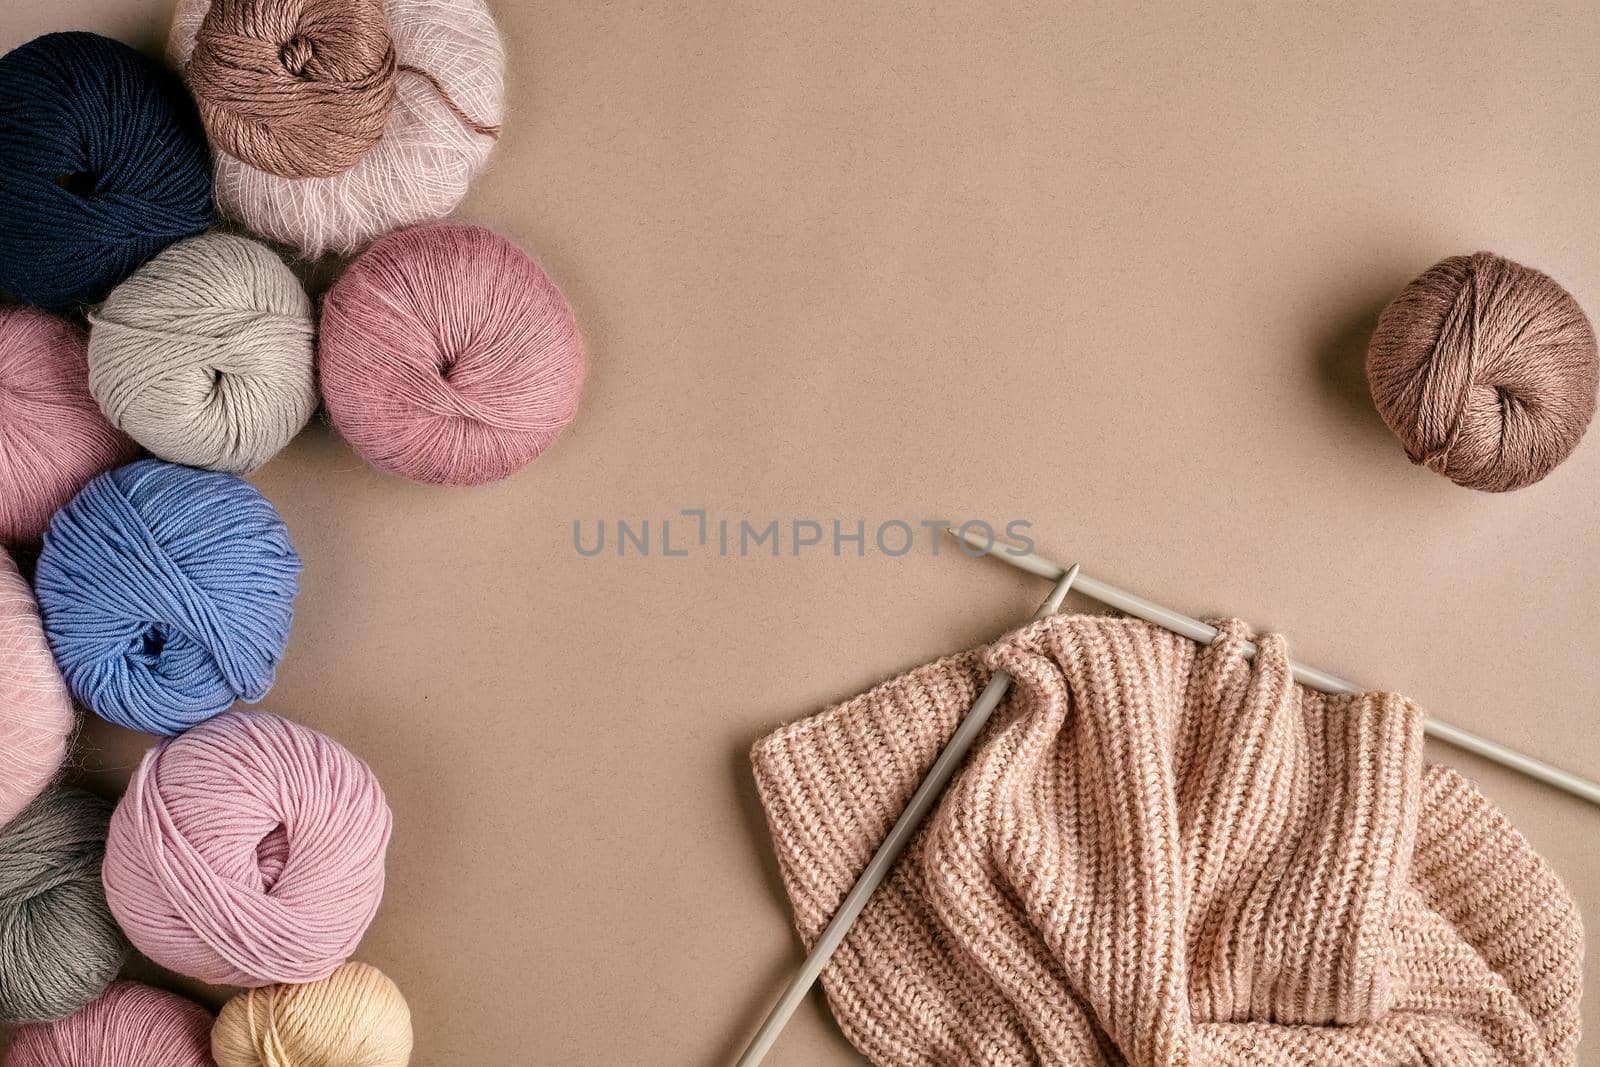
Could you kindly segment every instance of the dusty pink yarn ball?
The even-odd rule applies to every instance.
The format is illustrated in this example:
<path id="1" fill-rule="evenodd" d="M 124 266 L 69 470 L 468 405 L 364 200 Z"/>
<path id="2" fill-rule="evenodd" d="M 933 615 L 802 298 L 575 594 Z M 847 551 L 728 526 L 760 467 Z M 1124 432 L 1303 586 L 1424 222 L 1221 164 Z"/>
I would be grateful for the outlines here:
<path id="1" fill-rule="evenodd" d="M 89 392 L 85 332 L 64 319 L 27 307 L 0 307 L 0 543 L 14 545 L 38 542 L 51 516 L 94 476 L 134 456 L 137 446 L 107 422 Z"/>
<path id="2" fill-rule="evenodd" d="M 50 1023 L 29 1025 L 18 1029 L 5 1062 L 7 1067 L 215 1067 L 210 1051 L 211 1014 L 199 1005 L 174 994 L 132 982 L 113 982 L 102 995 L 69 1017 Z"/>
<path id="3" fill-rule="evenodd" d="M 323 979 L 350 956 L 376 913 L 384 888 L 384 860 L 392 824 L 390 809 L 372 770 L 344 747 L 312 729 L 265 712 L 237 711 L 220 714 L 156 746 L 141 761 L 112 817 L 102 875 L 111 912 L 136 948 L 160 966 L 210 983 L 256 987 L 276 983 L 302 983 Z"/>
<path id="4" fill-rule="evenodd" d="M 1381 315 L 1366 357 L 1373 402 L 1412 460 L 1469 488 L 1497 492 L 1517 489 L 1541 480 L 1576 448 L 1595 412 L 1600 369 L 1593 329 L 1575 298 L 1547 275 L 1488 252 L 1444 259 L 1410 283 Z"/>
<path id="5" fill-rule="evenodd" d="M 32 593 L 9 554 L 0 549 L 0 826 L 5 825 L 55 778 L 64 759 L 75 725 L 74 708 L 43 633 L 39 611 Z"/>
<path id="6" fill-rule="evenodd" d="M 545 272 L 512 242 L 480 226 L 437 224 L 400 231 L 379 241 L 352 265 L 325 297 L 320 328 L 319 371 L 323 398 L 337 430 L 374 466 L 423 482 L 454 485 L 480 484 L 506 477 L 537 457 L 574 418 L 584 375 L 584 353 L 570 306 Z"/>

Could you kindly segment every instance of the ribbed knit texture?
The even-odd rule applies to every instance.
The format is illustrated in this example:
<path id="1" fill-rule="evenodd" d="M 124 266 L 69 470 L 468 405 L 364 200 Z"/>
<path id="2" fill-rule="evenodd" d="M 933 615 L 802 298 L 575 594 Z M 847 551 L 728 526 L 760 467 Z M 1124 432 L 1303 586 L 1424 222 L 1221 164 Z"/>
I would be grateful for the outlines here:
<path id="1" fill-rule="evenodd" d="M 1576 907 L 1553 873 L 1474 787 L 1451 770 L 1423 765 L 1422 712 L 1394 694 L 1322 695 L 1292 683 L 1283 639 L 1264 636 L 1254 666 L 1243 657 L 1244 624 L 1229 620 L 1208 648 L 1136 620 L 1056 615 L 983 649 L 937 661 L 761 740 L 752 752 L 756 776 L 802 939 L 813 943 L 993 670 L 1005 668 L 1017 681 L 972 756 L 821 977 L 836 1016 L 849 1039 L 876 1065 L 1169 1064 L 1572 1064 L 1579 1034 L 1582 933 Z"/>

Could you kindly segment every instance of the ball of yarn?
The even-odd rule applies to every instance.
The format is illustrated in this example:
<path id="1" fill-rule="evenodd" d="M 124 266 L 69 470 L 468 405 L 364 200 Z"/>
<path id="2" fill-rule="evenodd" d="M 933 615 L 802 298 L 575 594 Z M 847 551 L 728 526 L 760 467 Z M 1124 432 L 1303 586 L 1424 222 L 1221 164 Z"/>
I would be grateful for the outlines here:
<path id="1" fill-rule="evenodd" d="M 0 1023 L 48 1021 L 68 1016 L 100 994 L 118 973 L 129 947 L 109 912 L 101 875 L 111 803 L 77 789 L 55 788 L 42 793 L 0 832 Z"/>
<path id="2" fill-rule="evenodd" d="M 508 476 L 539 455 L 574 417 L 584 374 L 584 355 L 571 310 L 548 276 L 510 241 L 478 226 L 438 224 L 395 233 L 376 243 L 348 269 L 324 299 L 319 355 L 321 391 L 335 427 L 361 455 L 377 467 L 424 482 L 457 485 L 479 484 Z"/>
<path id="3" fill-rule="evenodd" d="M 396 56 L 380 0 L 213 0 L 199 24 L 186 72 L 209 136 L 217 146 L 253 167 L 290 178 L 326 177 L 347 171 L 380 140 L 395 97 Z"/>
<path id="4" fill-rule="evenodd" d="M 0 287 L 23 301 L 57 309 L 101 299 L 109 289 L 169 242 L 204 230 L 213 216 L 210 160 L 200 120 L 179 81 L 131 48 L 96 34 L 73 32 L 42 35 L 0 57 L 0 207 Z"/>
<path id="5" fill-rule="evenodd" d="M 17 1032 L 5 1063 L 9 1067 L 215 1067 L 209 1053 L 210 1013 L 199 1005 L 168 992 L 132 982 L 113 982 L 105 993 L 68 1018 L 53 1023 L 27 1026 Z"/>
<path id="6" fill-rule="evenodd" d="M 1573 297 L 1547 275 L 1488 252 L 1444 259 L 1409 284 L 1381 315 L 1367 354 L 1367 372 L 1374 401 L 1385 422 L 1403 444 L 1410 459 L 1469 488 L 1495 492 L 1513 490 L 1539 481 L 1574 451 L 1595 411 L 1600 371 L 1592 326 Z"/>
<path id="7" fill-rule="evenodd" d="M 84 332 L 66 320 L 28 308 L 0 306 L 0 543 L 15 545 L 35 543 L 43 533 L 51 516 L 95 475 L 132 457 L 137 451 L 132 441 L 109 425 L 88 390 Z"/>
<path id="8" fill-rule="evenodd" d="M 410 1062 L 413 1040 L 410 1011 L 398 987 L 379 970 L 364 963 L 344 963 L 327 978 L 305 985 L 275 985 L 238 994 L 224 1006 L 212 1031 L 212 1051 L 218 1067 L 404 1067 Z"/>
<path id="9" fill-rule="evenodd" d="M 390 42 L 378 31 L 380 18 L 368 0 L 179 0 L 167 51 L 175 66 L 185 69 L 217 143 L 215 178 L 219 209 L 258 233 L 314 255 L 329 251 L 348 253 L 391 229 L 444 217 L 460 202 L 495 143 L 504 103 L 504 51 L 486 0 L 389 0 L 383 6 Z M 373 137 L 373 124 L 381 122 L 381 136 Z M 382 50 L 392 41 L 392 59 Z"/>
<path id="10" fill-rule="evenodd" d="M 141 460 L 96 477 L 51 522 L 36 570 L 35 589 L 51 649 L 72 693 L 95 713 L 116 724 L 153 734 L 175 734 L 229 707 L 238 699 L 257 701 L 269 691 L 287 642 L 301 563 L 274 508 L 253 486 L 231 475 L 183 467 L 156 460 Z"/>
<path id="11" fill-rule="evenodd" d="M 35 598 L 9 554 L 0 550 L 0 827 L 9 822 L 55 778 L 64 760 L 76 722 L 73 706 L 45 639 Z"/>
<path id="12" fill-rule="evenodd" d="M 137 949 L 162 966 L 208 982 L 252 987 L 281 982 L 303 983 L 327 977 L 353 952 L 377 910 L 384 884 L 384 857 L 391 828 L 391 814 L 379 784 L 368 767 L 339 744 L 309 728 L 261 711 L 222 714 L 151 750 L 138 767 L 113 817 L 105 866 L 105 886 L 112 911 Z"/>
<path id="13" fill-rule="evenodd" d="M 169 461 L 218 470 L 246 473 L 264 464 L 300 431 L 316 407 L 312 305 L 299 281 L 275 253 L 257 241 L 221 233 L 198 236 L 167 248 L 119 285 L 93 315 L 88 351 L 89 387 L 108 418 L 152 453 Z"/>

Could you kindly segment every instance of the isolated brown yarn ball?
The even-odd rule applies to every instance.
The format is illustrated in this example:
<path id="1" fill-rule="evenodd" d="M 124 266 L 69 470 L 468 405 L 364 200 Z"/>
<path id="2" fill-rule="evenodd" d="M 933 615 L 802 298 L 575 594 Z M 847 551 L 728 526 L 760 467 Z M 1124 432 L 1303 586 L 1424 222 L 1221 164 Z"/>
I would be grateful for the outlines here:
<path id="1" fill-rule="evenodd" d="M 289 178 L 328 177 L 351 169 L 381 139 L 396 96 L 396 56 L 381 0 L 214 0 L 199 28 L 185 72 L 209 136 L 217 146 L 253 167 Z"/>
<path id="2" fill-rule="evenodd" d="M 1412 460 L 1469 488 L 1499 493 L 1538 482 L 1574 451 L 1595 411 L 1600 371 L 1593 328 L 1574 298 L 1545 274 L 1488 252 L 1445 258 L 1409 284 L 1381 315 L 1367 353 L 1367 375 L 1376 407 Z"/>

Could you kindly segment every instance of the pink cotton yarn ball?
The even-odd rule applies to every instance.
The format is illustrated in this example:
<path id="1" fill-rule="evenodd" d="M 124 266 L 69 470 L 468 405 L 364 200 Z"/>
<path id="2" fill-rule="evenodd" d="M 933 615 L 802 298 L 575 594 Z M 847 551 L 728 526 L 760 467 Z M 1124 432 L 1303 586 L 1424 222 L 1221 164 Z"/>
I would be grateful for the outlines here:
<path id="1" fill-rule="evenodd" d="M 39 611 L 32 592 L 9 554 L 0 549 L 0 827 L 6 824 L 57 777 L 75 727 L 75 711 L 43 632 Z"/>
<path id="2" fill-rule="evenodd" d="M 134 456 L 137 446 L 107 422 L 88 389 L 87 333 L 64 319 L 27 307 L 0 307 L 0 543 L 15 545 L 38 542 L 52 515 L 94 476 Z"/>
<path id="3" fill-rule="evenodd" d="M 70 1016 L 51 1023 L 29 1025 L 18 1029 L 5 1062 L 6 1067 L 216 1067 L 210 1053 L 211 1014 L 199 1005 L 168 992 L 132 982 L 113 982 L 102 995 Z"/>
<path id="4" fill-rule="evenodd" d="M 539 266 L 510 241 L 480 226 L 439 224 L 397 232 L 376 243 L 349 268 L 325 298 L 320 326 L 319 371 L 323 398 L 336 428 L 372 465 L 422 482 L 453 485 L 481 484 L 506 477 L 537 457 L 575 416 L 586 361 L 572 312 L 559 290 Z"/>
<path id="5" fill-rule="evenodd" d="M 103 873 L 110 910 L 136 948 L 159 965 L 206 982 L 250 987 L 316 981 L 332 973 L 353 951 L 376 913 L 384 888 L 384 857 L 391 830 L 391 812 L 372 770 L 342 746 L 311 729 L 265 712 L 246 711 L 221 714 L 154 748 L 142 760 L 112 818 Z"/>

